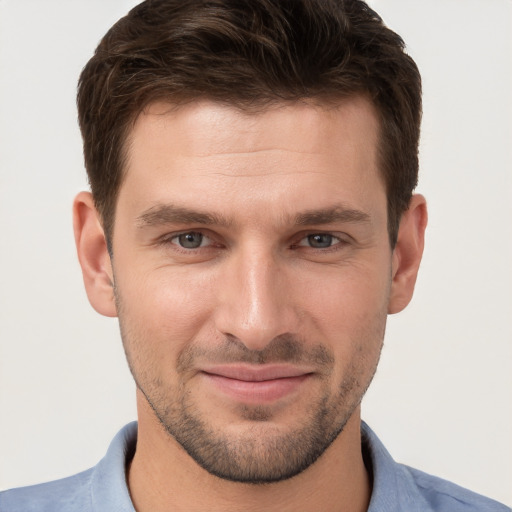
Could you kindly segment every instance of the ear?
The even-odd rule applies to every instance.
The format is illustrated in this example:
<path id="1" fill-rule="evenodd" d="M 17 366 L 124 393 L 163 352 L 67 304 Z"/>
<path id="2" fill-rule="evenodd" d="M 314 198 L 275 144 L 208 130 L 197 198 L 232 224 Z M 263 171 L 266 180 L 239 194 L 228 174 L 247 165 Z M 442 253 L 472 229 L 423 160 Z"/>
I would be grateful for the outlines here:
<path id="1" fill-rule="evenodd" d="M 92 195 L 88 192 L 81 192 L 76 196 L 73 206 L 73 223 L 76 247 L 87 294 L 92 307 L 100 314 L 111 317 L 117 316 L 114 295 L 112 266 L 103 229 L 100 221 L 100 217 L 94 205 Z"/>
<path id="2" fill-rule="evenodd" d="M 415 284 L 424 248 L 424 236 L 427 223 L 427 210 L 425 197 L 418 195 L 413 195 L 407 211 L 403 213 L 400 223 L 397 242 L 393 252 L 392 263 L 392 280 L 390 298 L 388 306 L 388 314 L 399 313 L 407 306 L 412 298 Z"/>

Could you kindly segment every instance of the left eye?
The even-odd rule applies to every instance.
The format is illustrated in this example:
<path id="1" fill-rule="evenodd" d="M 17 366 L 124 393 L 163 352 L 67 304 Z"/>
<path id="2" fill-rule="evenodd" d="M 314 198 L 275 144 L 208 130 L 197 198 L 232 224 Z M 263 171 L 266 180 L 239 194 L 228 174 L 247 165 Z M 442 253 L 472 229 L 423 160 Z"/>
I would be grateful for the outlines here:
<path id="1" fill-rule="evenodd" d="M 209 239 L 201 233 L 197 232 L 187 232 L 175 236 L 171 239 L 171 243 L 178 245 L 183 248 L 188 249 L 195 249 L 201 247 L 206 246 L 209 240 Z"/>
<path id="2" fill-rule="evenodd" d="M 340 239 L 331 234 L 323 233 L 318 233 L 316 234 L 308 235 L 299 242 L 298 246 L 307 246 L 319 249 L 328 248 L 340 242 Z"/>

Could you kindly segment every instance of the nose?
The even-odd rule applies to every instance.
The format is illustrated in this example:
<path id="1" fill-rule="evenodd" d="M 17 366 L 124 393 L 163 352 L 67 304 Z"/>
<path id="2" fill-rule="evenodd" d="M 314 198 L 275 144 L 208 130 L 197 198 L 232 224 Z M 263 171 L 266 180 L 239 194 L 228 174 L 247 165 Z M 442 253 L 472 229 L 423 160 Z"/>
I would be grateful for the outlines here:
<path id="1" fill-rule="evenodd" d="M 234 337 L 243 343 L 249 350 L 262 350 L 275 338 L 282 335 L 297 334 L 299 319 L 294 303 L 293 288 L 287 276 L 286 264 L 281 261 L 268 250 L 246 250 L 227 259 L 220 279 L 217 297 L 219 301 L 216 313 L 216 327 L 222 334 Z"/>

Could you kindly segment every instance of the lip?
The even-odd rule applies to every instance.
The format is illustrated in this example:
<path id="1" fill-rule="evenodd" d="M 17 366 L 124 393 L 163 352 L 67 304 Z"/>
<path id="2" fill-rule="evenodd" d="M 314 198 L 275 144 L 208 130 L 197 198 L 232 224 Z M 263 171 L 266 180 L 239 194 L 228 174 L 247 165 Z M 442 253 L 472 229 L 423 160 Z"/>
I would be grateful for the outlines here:
<path id="1" fill-rule="evenodd" d="M 221 365 L 202 369 L 202 374 L 215 389 L 235 400 L 247 403 L 269 403 L 285 397 L 296 391 L 303 382 L 311 377 L 312 372 L 307 369 L 286 365 L 265 365 L 261 366 L 249 365 Z"/>

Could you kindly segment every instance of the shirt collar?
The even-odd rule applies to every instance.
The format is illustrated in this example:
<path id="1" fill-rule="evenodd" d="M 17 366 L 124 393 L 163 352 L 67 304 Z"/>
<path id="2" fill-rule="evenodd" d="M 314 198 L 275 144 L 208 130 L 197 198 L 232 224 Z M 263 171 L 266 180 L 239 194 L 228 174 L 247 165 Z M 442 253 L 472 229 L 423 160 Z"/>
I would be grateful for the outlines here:
<path id="1" fill-rule="evenodd" d="M 105 456 L 97 465 L 92 476 L 91 485 L 91 494 L 93 506 L 93 510 L 97 511 L 104 510 L 111 512 L 135 512 L 130 496 L 126 479 L 126 468 L 127 464 L 132 458 L 135 450 L 137 435 L 137 422 L 132 422 L 121 429 L 113 439 Z"/>
<path id="2" fill-rule="evenodd" d="M 373 480 L 372 494 L 368 512 L 410 512 L 416 510 L 426 510 L 430 509 L 412 481 L 409 473 L 400 465 L 396 463 L 376 435 L 366 423 L 362 422 L 361 426 L 362 448 L 365 456 L 365 460 Z M 91 493 L 94 510 L 108 510 L 114 512 L 135 512 L 130 496 L 126 480 L 126 466 L 133 456 L 135 450 L 137 435 L 137 422 L 132 422 L 124 427 L 113 439 L 105 457 L 97 465 L 92 476 L 91 485 Z"/>
<path id="3" fill-rule="evenodd" d="M 412 512 L 420 510 L 426 512 L 432 509 L 419 491 L 410 473 L 405 467 L 395 462 L 382 443 L 366 423 L 362 422 L 361 427 L 362 449 L 365 455 L 365 459 L 369 461 L 369 470 L 373 477 L 373 483 L 372 494 L 368 512 Z"/>

